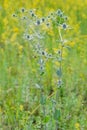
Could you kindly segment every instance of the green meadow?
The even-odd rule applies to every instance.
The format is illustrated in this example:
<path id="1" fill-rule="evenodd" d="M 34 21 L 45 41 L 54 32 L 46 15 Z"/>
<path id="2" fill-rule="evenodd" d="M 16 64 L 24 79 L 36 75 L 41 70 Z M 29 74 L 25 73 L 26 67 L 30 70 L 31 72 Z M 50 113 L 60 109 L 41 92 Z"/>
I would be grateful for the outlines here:
<path id="1" fill-rule="evenodd" d="M 20 1 L 14 0 L 1 0 L 0 3 L 0 130 L 87 130 L 87 0 L 72 0 L 74 1 L 66 0 L 49 0 L 51 1 L 43 0 L 25 0 L 27 1 L 21 0 Z"/>

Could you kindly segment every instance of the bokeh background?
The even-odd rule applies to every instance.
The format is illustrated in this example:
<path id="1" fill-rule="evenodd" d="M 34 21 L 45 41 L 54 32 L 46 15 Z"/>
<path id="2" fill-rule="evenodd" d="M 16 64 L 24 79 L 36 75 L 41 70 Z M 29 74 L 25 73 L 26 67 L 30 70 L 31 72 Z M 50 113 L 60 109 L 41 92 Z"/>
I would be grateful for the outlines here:
<path id="1" fill-rule="evenodd" d="M 21 1 L 13 0 L 0 0 L 0 130 L 27 130 L 29 129 L 27 125 L 28 121 L 31 125 L 31 122 L 28 118 L 30 114 L 38 105 L 39 101 L 33 98 L 40 93 L 35 89 L 30 90 L 31 93 L 28 93 L 29 86 L 34 86 L 34 84 L 37 80 L 38 76 L 36 76 L 38 72 L 37 73 L 36 66 L 36 61 L 32 57 L 33 53 L 29 47 L 27 41 L 23 40 L 22 35 L 25 28 L 21 25 L 20 27 L 20 21 L 12 17 L 12 13 L 13 14 L 22 8 L 29 9 L 37 9 L 37 14 L 42 17 L 46 16 L 51 12 L 60 9 L 69 17 L 69 24 L 73 29 L 64 34 L 64 36 L 71 40 L 67 44 L 72 48 L 68 52 L 66 49 L 64 55 L 65 59 L 63 66 L 65 87 L 65 94 L 69 96 L 65 97 L 66 104 L 65 102 L 63 113 L 64 112 L 63 118 L 67 116 L 66 122 L 62 118 L 62 123 L 64 130 L 87 130 L 87 0 L 30 0 L 19 0 Z M 48 94 L 51 90 L 55 91 L 55 87 L 52 88 L 52 82 L 55 82 L 56 78 L 54 79 L 52 76 L 53 72 L 52 67 L 52 63 L 49 61 L 46 68 L 48 73 L 44 77 L 44 82 L 46 94 Z M 47 44 L 48 50 L 55 51 L 57 50 L 57 45 L 55 42 L 55 31 L 52 29 L 48 31 L 49 38 L 45 41 Z M 38 109 L 33 116 L 39 123 L 39 114 Z M 33 124 L 32 129 L 37 129 L 33 126 L 37 124 Z M 58 64 L 55 62 L 56 66 Z"/>

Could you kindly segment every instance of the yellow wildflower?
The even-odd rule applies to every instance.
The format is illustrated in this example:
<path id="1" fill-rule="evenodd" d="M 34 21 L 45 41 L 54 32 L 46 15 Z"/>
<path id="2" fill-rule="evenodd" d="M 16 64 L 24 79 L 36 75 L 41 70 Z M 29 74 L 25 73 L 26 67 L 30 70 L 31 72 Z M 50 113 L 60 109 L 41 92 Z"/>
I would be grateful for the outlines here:
<path id="1" fill-rule="evenodd" d="M 19 32 L 19 30 L 16 26 L 14 29 L 13 27 L 13 31 L 17 33 Z"/>
<path id="2" fill-rule="evenodd" d="M 8 0 L 4 0 L 4 1 L 3 5 L 6 10 L 9 6 L 9 2 L 8 4 L 9 1 Z"/>
<path id="3" fill-rule="evenodd" d="M 58 48 L 53 48 L 53 50 L 56 54 L 58 52 Z"/>
<path id="4" fill-rule="evenodd" d="M 36 69 L 32 69 L 32 72 L 36 72 Z"/>
<path id="5" fill-rule="evenodd" d="M 57 61 L 55 61 L 55 65 L 59 66 L 61 64 Z"/>
<path id="6" fill-rule="evenodd" d="M 66 57 L 67 55 L 67 53 L 64 49 L 63 53 L 63 57 Z"/>
<path id="7" fill-rule="evenodd" d="M 51 27 L 48 31 L 48 34 L 52 36 L 54 36 L 54 33 Z"/>
<path id="8" fill-rule="evenodd" d="M 85 78 L 85 75 L 82 73 L 80 73 L 80 78 L 83 79 Z"/>
<path id="9" fill-rule="evenodd" d="M 71 41 L 67 43 L 69 46 L 74 47 L 75 43 L 75 41 Z"/>
<path id="10" fill-rule="evenodd" d="M 23 105 L 20 105 L 19 108 L 22 112 L 23 110 Z"/>
<path id="11" fill-rule="evenodd" d="M 80 124 L 79 123 L 75 123 L 75 128 L 78 130 L 80 130 Z"/>
<path id="12" fill-rule="evenodd" d="M 8 23 L 8 19 L 5 17 L 3 20 L 4 25 L 6 26 Z"/>
<path id="13" fill-rule="evenodd" d="M 11 42 L 15 41 L 17 36 L 17 33 L 14 33 L 11 38 L 11 40 L 10 38 Z"/>
<path id="14" fill-rule="evenodd" d="M 23 50 L 23 46 L 21 45 L 19 45 L 18 48 L 20 52 Z"/>

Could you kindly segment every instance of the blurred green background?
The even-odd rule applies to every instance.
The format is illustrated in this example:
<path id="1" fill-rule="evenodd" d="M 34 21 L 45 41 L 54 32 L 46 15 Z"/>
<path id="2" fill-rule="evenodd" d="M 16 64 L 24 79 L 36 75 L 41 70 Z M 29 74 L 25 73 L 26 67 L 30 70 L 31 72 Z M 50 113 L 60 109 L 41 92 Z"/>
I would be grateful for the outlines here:
<path id="1" fill-rule="evenodd" d="M 31 88 L 38 80 L 38 72 L 36 68 L 38 68 L 37 64 L 37 60 L 33 59 L 32 56 L 34 54 L 30 48 L 30 46 L 26 41 L 22 39 L 22 35 L 25 28 L 21 25 L 20 27 L 20 22 L 12 17 L 12 13 L 13 14 L 22 8 L 29 9 L 37 9 L 37 14 L 42 17 L 49 15 L 50 12 L 60 9 L 69 17 L 69 24 L 72 28 L 72 31 L 67 31 L 63 35 L 67 38 L 72 40 L 67 44 L 71 47 L 70 51 L 65 50 L 64 57 L 66 59 L 63 64 L 64 84 L 65 82 L 64 95 L 65 93 L 64 101 L 65 101 L 63 113 L 62 125 L 64 129 L 62 130 L 87 130 L 87 0 L 54 0 L 49 0 L 51 1 L 45 0 L 19 0 L 21 1 L 13 0 L 0 0 L 0 130 L 32 130 L 36 129 L 35 124 L 30 126 L 26 124 L 32 124 L 32 119 L 29 119 L 31 112 L 38 106 L 39 102 L 38 100 L 39 94 L 38 90 Z M 46 95 L 50 95 L 49 94 L 51 90 L 55 91 L 55 82 L 57 78 L 53 73 L 57 73 L 52 69 L 53 66 L 50 60 L 46 66 L 47 70 L 46 74 L 43 80 Z M 53 52 L 57 49 L 57 43 L 55 43 L 56 34 L 55 30 L 48 30 L 48 36 L 45 41 L 47 48 Z M 39 109 L 33 114 L 33 118 L 35 118 L 38 125 L 39 119 Z M 70 115 L 70 119 L 63 120 L 67 117 L 68 118 Z M 50 110 L 50 100 L 48 104 Z M 56 63 L 55 61 L 55 65 L 59 65 Z M 50 126 L 48 130 L 51 130 Z M 31 85 L 30 90 L 28 89 Z M 54 130 L 54 128 L 51 129 Z"/>

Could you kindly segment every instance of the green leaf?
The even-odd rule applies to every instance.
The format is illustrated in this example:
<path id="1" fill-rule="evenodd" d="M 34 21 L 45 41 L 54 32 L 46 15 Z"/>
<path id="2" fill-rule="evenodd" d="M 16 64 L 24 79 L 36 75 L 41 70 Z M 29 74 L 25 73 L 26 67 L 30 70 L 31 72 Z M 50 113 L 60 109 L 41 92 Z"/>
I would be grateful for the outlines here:
<path id="1" fill-rule="evenodd" d="M 45 72 L 41 72 L 40 75 L 42 76 L 44 73 Z"/>
<path id="2" fill-rule="evenodd" d="M 69 46 L 65 46 L 70 52 L 71 48 L 70 46 Z"/>
<path id="3" fill-rule="evenodd" d="M 61 119 L 60 118 L 60 110 L 55 109 L 54 115 L 54 119 L 57 120 Z"/>
<path id="4" fill-rule="evenodd" d="M 46 103 L 46 97 L 43 95 L 42 94 L 40 101 L 41 105 L 47 104 Z"/>
<path id="5" fill-rule="evenodd" d="M 46 115 L 48 116 L 45 116 L 43 121 L 44 123 L 48 123 L 50 119 L 50 116 Z"/>

